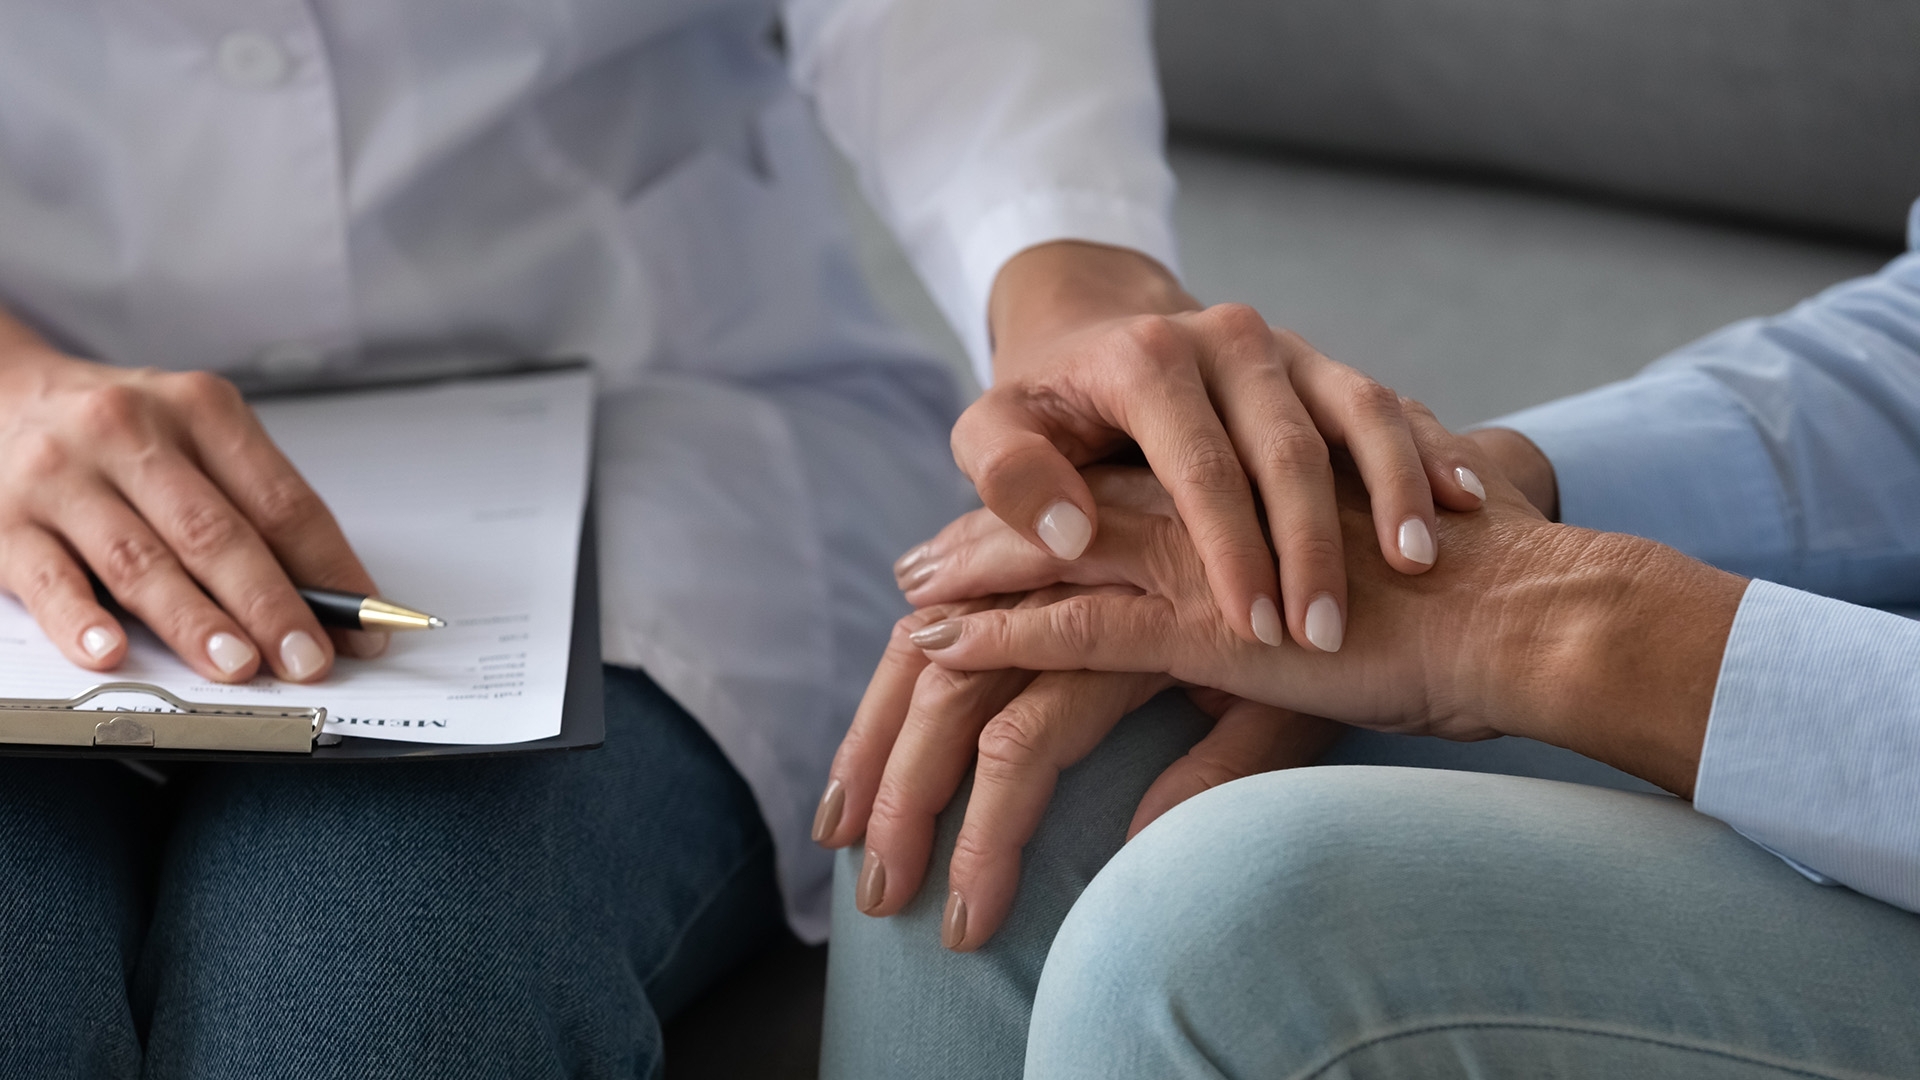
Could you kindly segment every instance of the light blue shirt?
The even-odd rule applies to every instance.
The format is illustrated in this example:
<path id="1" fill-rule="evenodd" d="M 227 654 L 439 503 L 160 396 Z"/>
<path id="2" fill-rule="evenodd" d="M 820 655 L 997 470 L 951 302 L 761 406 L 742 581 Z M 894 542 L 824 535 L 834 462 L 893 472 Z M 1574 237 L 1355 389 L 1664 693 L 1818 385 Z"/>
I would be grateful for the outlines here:
<path id="1" fill-rule="evenodd" d="M 1657 362 L 1634 378 L 1493 421 L 1526 434 L 1555 467 L 1564 522 L 1656 539 L 1726 570 L 1754 577 L 1736 616 L 1719 675 L 1696 787 L 1694 804 L 1808 872 L 1910 910 L 1920 910 L 1920 624 L 1877 608 L 1920 607 L 1920 206 L 1916 202 L 1909 217 L 1909 251 L 1872 277 L 1842 283 L 1778 316 L 1736 323 Z"/>

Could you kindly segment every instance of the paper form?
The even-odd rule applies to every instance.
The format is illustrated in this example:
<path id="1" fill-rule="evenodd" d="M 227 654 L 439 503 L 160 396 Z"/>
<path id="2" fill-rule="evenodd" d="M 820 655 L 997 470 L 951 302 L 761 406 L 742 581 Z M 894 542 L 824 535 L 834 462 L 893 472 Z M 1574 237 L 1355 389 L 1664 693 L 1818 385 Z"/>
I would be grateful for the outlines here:
<path id="1" fill-rule="evenodd" d="M 11 697 L 67 698 L 101 682 L 124 680 L 156 684 L 190 701 L 327 708 L 327 732 L 416 742 L 494 744 L 540 739 L 559 734 L 571 638 L 579 542 L 589 469 L 592 387 L 587 371 L 568 371 L 392 390 L 265 401 L 255 409 L 269 432 L 331 509 L 387 599 L 445 618 L 448 629 L 394 634 L 386 656 L 368 661 L 340 657 L 326 682 L 300 686 L 265 677 L 234 687 L 204 681 L 139 624 L 129 621 L 129 658 L 112 673 L 93 673 L 67 662 L 13 597 L 0 592 L 0 694 Z"/>

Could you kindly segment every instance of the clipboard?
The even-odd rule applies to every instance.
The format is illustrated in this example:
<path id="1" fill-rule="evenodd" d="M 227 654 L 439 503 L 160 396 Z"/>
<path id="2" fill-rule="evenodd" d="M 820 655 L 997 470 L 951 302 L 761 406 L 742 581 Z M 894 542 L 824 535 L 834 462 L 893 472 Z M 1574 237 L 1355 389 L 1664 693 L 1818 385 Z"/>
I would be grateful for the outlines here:
<path id="1" fill-rule="evenodd" d="M 525 742 L 492 744 L 435 744 L 323 733 L 326 711 L 318 707 L 211 705 L 184 700 L 161 687 L 142 683 L 104 682 L 66 700 L 0 698 L 0 755 L 184 761 L 311 763 L 388 762 L 467 758 L 594 749 L 604 743 L 605 727 L 594 506 L 590 493 L 582 516 L 561 728 L 555 736 Z M 94 699 L 111 695 L 115 703 L 134 696 L 150 700 L 162 709 L 88 707 Z M 481 377 L 563 369 L 578 363 L 518 364 L 507 370 L 483 372 Z M 412 384 L 443 381 L 436 372 L 397 381 Z M 335 390 L 330 386 L 292 389 L 294 393 Z"/>

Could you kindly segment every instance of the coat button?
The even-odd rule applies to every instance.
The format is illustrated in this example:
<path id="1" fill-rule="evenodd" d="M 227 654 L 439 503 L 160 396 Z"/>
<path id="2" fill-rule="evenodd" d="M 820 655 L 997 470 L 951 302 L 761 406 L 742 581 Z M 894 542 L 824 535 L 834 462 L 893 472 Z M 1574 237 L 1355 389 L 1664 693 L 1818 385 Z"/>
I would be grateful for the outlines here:
<path id="1" fill-rule="evenodd" d="M 282 47 L 269 36 L 257 31 L 243 30 L 228 34 L 219 43 L 217 49 L 217 65 L 222 76 L 230 85 L 245 89 L 268 89 L 281 83 L 290 72 L 291 62 Z"/>

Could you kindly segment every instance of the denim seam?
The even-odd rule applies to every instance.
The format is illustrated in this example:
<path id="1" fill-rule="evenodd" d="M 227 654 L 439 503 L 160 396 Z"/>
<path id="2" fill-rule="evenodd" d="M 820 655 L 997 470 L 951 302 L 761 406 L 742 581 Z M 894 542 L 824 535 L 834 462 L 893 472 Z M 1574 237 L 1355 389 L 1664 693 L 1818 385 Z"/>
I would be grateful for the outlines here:
<path id="1" fill-rule="evenodd" d="M 1596 1025 L 1520 1020 L 1463 1020 L 1426 1022 L 1366 1038 L 1335 1052 L 1322 1062 L 1294 1075 L 1299 1080 L 1313 1080 L 1357 1053 L 1396 1040 L 1441 1032 L 1468 1029 L 1493 1030 L 1500 1029 L 1565 1033 L 1641 1043 L 1660 1048 L 1716 1057 L 1746 1065 L 1766 1068 L 1783 1074 L 1819 1080 L 1882 1080 L 1882 1074 L 1871 1073 L 1823 1071 L 1804 1066 L 1784 1063 L 1720 1047 L 1690 1044 L 1682 1041 L 1634 1031 L 1612 1030 Z"/>
<path id="2" fill-rule="evenodd" d="M 759 856 L 769 850 L 771 842 L 762 836 L 719 878 L 718 883 L 702 900 L 682 923 L 660 961 L 641 981 L 642 988 L 647 987 L 677 959 L 686 936 L 727 889 L 728 885 Z"/>

